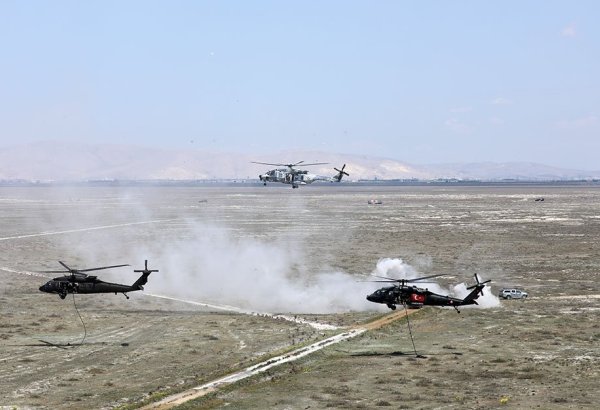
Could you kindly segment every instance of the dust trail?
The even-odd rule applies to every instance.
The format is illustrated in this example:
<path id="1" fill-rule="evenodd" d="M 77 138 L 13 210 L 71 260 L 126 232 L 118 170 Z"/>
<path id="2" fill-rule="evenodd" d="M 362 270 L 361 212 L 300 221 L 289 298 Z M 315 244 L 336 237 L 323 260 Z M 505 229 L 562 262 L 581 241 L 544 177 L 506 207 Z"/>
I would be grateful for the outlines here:
<path id="1" fill-rule="evenodd" d="M 143 295 L 147 296 L 182 302 L 214 309 L 228 311 L 247 315 L 267 317 L 274 319 L 280 319 L 300 324 L 304 324 L 319 330 L 336 330 L 340 328 L 336 326 L 308 320 L 295 316 L 268 313 L 266 312 L 258 312 L 247 310 L 232 306 L 182 299 L 156 294 L 146 293 Z"/>
<path id="2" fill-rule="evenodd" d="M 41 273 L 28 271 L 16 270 L 11 268 L 5 267 L 0 267 L 0 270 L 6 271 L 7 272 L 20 274 L 30 276 L 45 278 L 49 279 L 52 277 Z"/>
<path id="3" fill-rule="evenodd" d="M 5 237 L 0 238 L 0 241 L 4 241 L 9 240 L 36 237 L 56 235 L 81 232 L 100 230 L 121 227 L 155 223 L 168 222 L 176 220 L 177 219 L 163 219 L 161 220 L 153 220 L 137 222 L 126 223 L 83 228 L 67 230 L 50 232 L 45 232 L 30 234 L 20 235 Z"/>

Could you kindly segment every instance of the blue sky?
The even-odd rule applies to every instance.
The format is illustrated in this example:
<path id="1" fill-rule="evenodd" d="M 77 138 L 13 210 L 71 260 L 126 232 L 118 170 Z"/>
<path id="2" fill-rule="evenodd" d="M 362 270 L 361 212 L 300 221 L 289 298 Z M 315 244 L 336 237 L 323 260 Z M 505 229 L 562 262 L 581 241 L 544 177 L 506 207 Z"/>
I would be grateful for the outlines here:
<path id="1" fill-rule="evenodd" d="M 42 140 L 58 140 L 258 153 L 292 149 L 308 149 L 388 157 L 416 164 L 451 162 L 530 161 L 571 168 L 600 170 L 600 3 L 596 1 L 191 1 L 4 1 L 0 2 L 0 147 Z"/>

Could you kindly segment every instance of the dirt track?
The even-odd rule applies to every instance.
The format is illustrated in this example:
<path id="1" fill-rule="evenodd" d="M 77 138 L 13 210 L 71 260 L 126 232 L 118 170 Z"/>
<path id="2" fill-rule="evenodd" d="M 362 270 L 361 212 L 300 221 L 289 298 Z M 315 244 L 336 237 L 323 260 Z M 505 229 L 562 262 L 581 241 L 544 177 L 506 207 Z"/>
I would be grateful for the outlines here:
<path id="1" fill-rule="evenodd" d="M 327 347 L 360 335 L 365 331 L 375 330 L 405 317 L 409 314 L 416 312 L 415 310 L 395 312 L 360 326 L 357 326 L 350 330 L 342 332 L 323 340 L 316 342 L 309 346 L 297 349 L 285 354 L 265 361 L 236 373 L 231 374 L 223 378 L 168 397 L 142 408 L 146 410 L 154 409 L 161 410 L 165 410 L 202 397 L 212 393 L 216 392 L 218 388 L 243 380 L 248 377 L 252 377 L 276 366 L 292 362 Z"/>

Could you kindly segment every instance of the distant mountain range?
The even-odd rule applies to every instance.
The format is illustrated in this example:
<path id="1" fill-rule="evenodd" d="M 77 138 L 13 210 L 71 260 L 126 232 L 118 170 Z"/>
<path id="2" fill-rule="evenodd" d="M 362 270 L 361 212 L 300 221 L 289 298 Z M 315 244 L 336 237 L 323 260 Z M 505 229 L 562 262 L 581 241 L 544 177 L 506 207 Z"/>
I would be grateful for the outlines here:
<path id="1" fill-rule="evenodd" d="M 580 180 L 600 178 L 600 171 L 587 171 L 566 169 L 525 162 L 415 165 L 392 159 L 358 155 L 350 155 L 312 151 L 286 151 L 267 155 L 253 156 L 246 154 L 177 149 L 163 149 L 122 145 L 101 145 L 59 142 L 43 142 L 0 148 L 0 180 L 53 181 L 124 180 L 162 180 L 255 179 L 273 166 L 254 164 L 250 161 L 274 163 L 315 162 L 326 162 L 330 164 L 309 167 L 310 171 L 322 175 L 335 175 L 333 168 L 347 164 L 346 170 L 351 174 L 349 180 L 375 180 L 410 179 L 429 180 L 442 179 L 481 180 L 485 181 L 506 179 L 546 181 L 551 180 Z"/>

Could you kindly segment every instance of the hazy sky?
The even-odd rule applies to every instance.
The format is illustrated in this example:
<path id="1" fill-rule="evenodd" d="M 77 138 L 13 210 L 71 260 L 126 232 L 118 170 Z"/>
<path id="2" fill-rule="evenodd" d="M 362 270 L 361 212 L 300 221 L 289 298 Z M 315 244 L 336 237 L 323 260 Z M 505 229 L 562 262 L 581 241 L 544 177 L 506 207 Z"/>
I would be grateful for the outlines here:
<path id="1" fill-rule="evenodd" d="M 413 163 L 496 161 L 531 161 L 578 169 L 600 169 L 600 1 L 215 1 L 0 1 L 0 147 L 39 140 L 65 140 L 258 153 L 299 148 L 389 157 Z"/>

